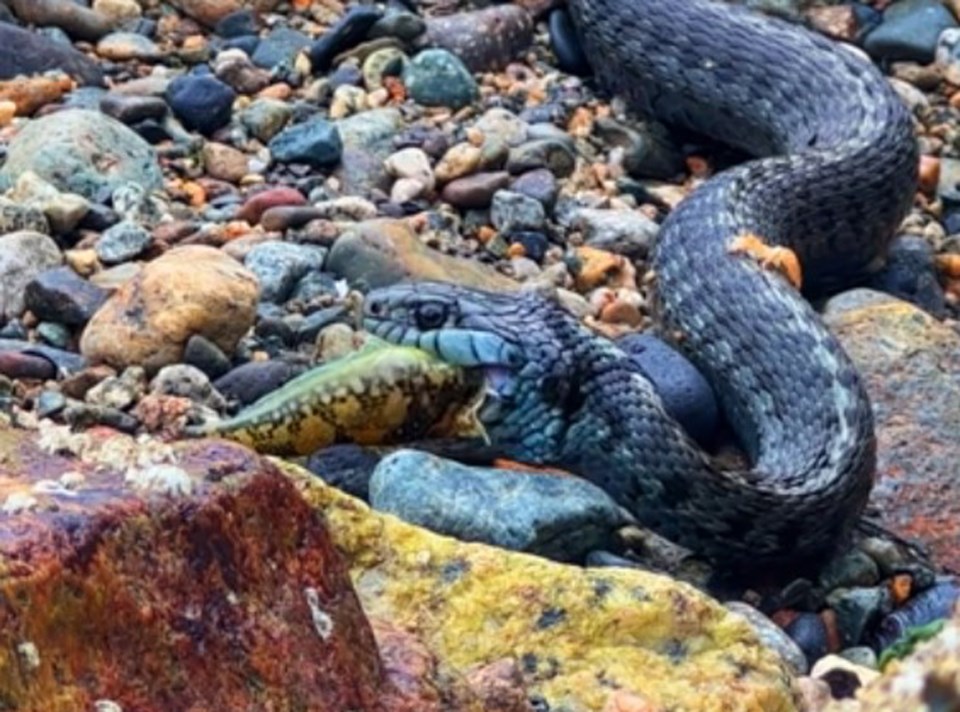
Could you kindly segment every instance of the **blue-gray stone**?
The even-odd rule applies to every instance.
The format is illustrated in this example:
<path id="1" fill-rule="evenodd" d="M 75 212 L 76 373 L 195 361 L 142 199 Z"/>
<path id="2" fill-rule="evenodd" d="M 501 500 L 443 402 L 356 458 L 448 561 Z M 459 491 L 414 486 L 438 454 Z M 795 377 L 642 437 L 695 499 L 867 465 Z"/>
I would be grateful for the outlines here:
<path id="1" fill-rule="evenodd" d="M 501 469 L 470 467 L 426 453 L 412 450 L 400 450 L 386 457 L 377 465 L 369 484 L 370 503 L 375 509 L 395 515 L 406 521 L 461 540 L 479 542 L 565 561 L 580 561 L 592 550 L 608 545 L 614 531 L 626 523 L 625 517 L 616 503 L 602 490 L 589 482 L 577 478 L 535 473 L 519 473 Z"/>
<path id="2" fill-rule="evenodd" d="M 941 317 L 945 314 L 946 304 L 944 292 L 939 280 L 932 247 L 928 242 L 919 236 L 906 235 L 894 240 L 888 252 L 887 261 L 883 269 L 871 276 L 869 287 L 892 295 L 910 302 L 936 317 Z"/>
<path id="3" fill-rule="evenodd" d="M 276 66 L 285 63 L 291 66 L 297 54 L 310 45 L 311 41 L 308 36 L 296 30 L 285 27 L 280 27 L 273 30 L 260 41 L 251 58 L 252 62 L 257 66 L 267 69 L 271 69 Z"/>
<path id="4" fill-rule="evenodd" d="M 328 167 L 339 163 L 343 149 L 343 145 L 337 126 L 324 119 L 316 117 L 286 128 L 274 137 L 268 145 L 274 160 L 285 163 L 302 163 L 317 167 Z"/>
<path id="5" fill-rule="evenodd" d="M 14 180 L 25 171 L 32 171 L 62 191 L 74 192 L 96 202 L 103 193 L 109 194 L 118 186 L 134 182 L 149 191 L 162 187 L 163 179 L 154 149 L 133 131 L 121 123 L 97 111 L 69 109 L 32 120 L 12 139 L 2 174 Z M 110 165 L 110 171 L 103 171 L 102 165 Z"/>
<path id="6" fill-rule="evenodd" d="M 56 348 L 64 349 L 68 348 L 71 338 L 71 334 L 68 328 L 62 324 L 44 321 L 39 323 L 36 328 L 36 333 L 44 343 L 48 344 Z"/>
<path id="7" fill-rule="evenodd" d="M 95 245 L 95 250 L 98 258 L 104 265 L 113 265 L 122 263 L 137 257 L 151 244 L 152 236 L 148 231 L 138 224 L 125 219 L 103 232 Z"/>
<path id="8" fill-rule="evenodd" d="M 265 302 L 282 303 L 288 298 L 299 280 L 310 270 L 321 270 L 326 253 L 326 249 L 320 247 L 275 241 L 258 244 L 250 250 L 245 259 L 245 266 L 257 275 L 261 290 L 261 300 Z"/>
<path id="9" fill-rule="evenodd" d="M 811 664 L 823 657 L 830 651 L 829 633 L 822 619 L 817 613 L 802 612 L 786 626 L 785 631 L 804 653 L 806 658 Z"/>
<path id="10" fill-rule="evenodd" d="M 679 352 L 652 334 L 644 333 L 625 336 L 617 342 L 618 346 L 629 354 L 637 367 L 653 384 L 668 414 L 681 424 L 690 435 L 702 445 L 708 446 L 712 443 L 719 422 L 719 410 L 715 394 L 705 377 Z"/>
<path id="11" fill-rule="evenodd" d="M 24 293 L 25 305 L 38 319 L 57 322 L 73 326 L 79 326 L 86 323 L 108 298 L 109 292 L 81 277 L 72 269 L 66 266 L 43 271 L 27 284 Z"/>
<path id="12" fill-rule="evenodd" d="M 574 151 L 565 141 L 554 138 L 541 138 L 534 140 L 528 141 L 518 146 L 511 148 L 508 154 L 506 168 L 510 173 L 515 175 L 531 170 L 543 168 L 550 170 L 555 176 L 562 177 L 569 176 L 574 170 L 576 163 L 576 157 Z"/>
<path id="13" fill-rule="evenodd" d="M 245 36 L 256 35 L 258 28 L 256 13 L 251 9 L 245 8 L 230 13 L 219 20 L 215 26 L 215 32 L 222 37 L 227 38 L 236 38 Z"/>
<path id="14" fill-rule="evenodd" d="M 946 29 L 957 26 L 957 22 L 949 10 L 938 0 L 901 0 L 888 8 L 884 13 L 883 22 L 865 37 L 864 47 L 870 54 L 889 60 L 908 60 L 926 63 L 933 62 L 940 33 Z"/>
<path id="15" fill-rule="evenodd" d="M 861 644 L 869 627 L 880 619 L 892 606 L 889 593 L 885 589 L 876 587 L 864 588 L 837 589 L 827 596 L 827 603 L 836 613 L 837 627 L 841 644 L 845 648 Z"/>
<path id="16" fill-rule="evenodd" d="M 276 390 L 298 374 L 298 370 L 291 364 L 285 361 L 275 359 L 267 361 L 254 361 L 243 364 L 231 370 L 214 382 L 215 388 L 225 397 L 242 405 L 250 405 L 269 393 Z"/>
<path id="17" fill-rule="evenodd" d="M 449 51 L 441 49 L 427 49 L 416 55 L 405 67 L 403 73 L 403 80 L 411 99 L 424 106 L 443 106 L 455 109 L 461 108 L 473 102 L 479 95 L 477 83 L 461 60 Z"/>
<path id="18" fill-rule="evenodd" d="M 492 224 L 501 234 L 508 235 L 518 232 L 531 231 L 540 231 L 545 227 L 546 219 L 546 214 L 542 203 L 535 199 L 522 194 L 506 190 L 498 190 L 493 196 L 490 214 Z"/>
<path id="19" fill-rule="evenodd" d="M 232 114 L 232 108 L 236 95 L 230 86 L 209 74 L 179 76 L 170 82 L 165 93 L 165 97 L 173 113 L 188 130 L 194 130 L 206 136 L 229 124 Z"/>
<path id="20" fill-rule="evenodd" d="M 937 581 L 934 586 L 918 594 L 899 609 L 885 616 L 878 626 L 874 641 L 876 648 L 882 650 L 903 639 L 910 630 L 950 616 L 960 598 L 960 582 L 952 578 L 946 577 Z"/>

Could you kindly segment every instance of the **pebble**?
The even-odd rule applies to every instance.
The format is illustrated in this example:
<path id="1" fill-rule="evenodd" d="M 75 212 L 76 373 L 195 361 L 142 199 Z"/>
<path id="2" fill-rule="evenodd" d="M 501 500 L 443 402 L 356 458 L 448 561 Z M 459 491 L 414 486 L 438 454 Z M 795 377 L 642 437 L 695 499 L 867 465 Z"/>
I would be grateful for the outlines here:
<path id="1" fill-rule="evenodd" d="M 152 239 L 151 233 L 138 224 L 127 220 L 124 220 L 104 231 L 96 243 L 95 248 L 98 259 L 105 265 L 114 265 L 124 263 L 137 257 L 151 245 Z"/>
<path id="2" fill-rule="evenodd" d="M 272 208 L 282 206 L 302 206 L 306 204 L 306 199 L 301 192 L 293 188 L 285 186 L 276 186 L 252 194 L 243 204 L 237 215 L 237 219 L 244 220 L 252 225 L 258 224 L 265 211 Z"/>
<path id="3" fill-rule="evenodd" d="M 875 647 L 881 651 L 893 645 L 904 638 L 909 630 L 921 627 L 933 622 L 950 616 L 960 598 L 960 585 L 955 579 L 940 579 L 934 586 L 916 596 L 904 606 L 882 618 L 878 626 L 874 637 Z"/>
<path id="4" fill-rule="evenodd" d="M 128 125 L 135 124 L 148 119 L 163 119 L 169 110 L 165 101 L 160 97 L 124 94 L 114 91 L 104 94 L 99 103 L 99 108 L 103 113 Z"/>
<path id="5" fill-rule="evenodd" d="M 255 66 L 247 54 L 241 50 L 232 49 L 220 52 L 216 57 L 213 67 L 216 78 L 227 85 L 233 90 L 240 94 L 251 95 L 266 91 L 273 79 L 271 71 Z"/>
<path id="6" fill-rule="evenodd" d="M 297 282 L 309 271 L 322 269 L 327 250 L 319 247 L 274 241 L 258 244 L 250 250 L 244 261 L 245 266 L 257 277 L 260 285 L 260 300 L 281 304 L 287 299 Z"/>
<path id="7" fill-rule="evenodd" d="M 385 162 L 385 167 L 390 175 L 396 178 L 416 181 L 426 191 L 432 191 L 435 185 L 435 180 L 430 160 L 426 153 L 420 148 L 407 148 L 390 155 Z"/>
<path id="8" fill-rule="evenodd" d="M 473 173 L 479 168 L 483 154 L 480 148 L 467 142 L 461 142 L 449 148 L 435 166 L 434 173 L 436 180 L 443 184 Z"/>
<path id="9" fill-rule="evenodd" d="M 210 177 L 232 183 L 240 183 L 249 172 L 249 158 L 245 153 L 231 146 L 213 141 L 206 141 L 201 152 L 204 167 Z"/>
<path id="10" fill-rule="evenodd" d="M 387 456 L 376 466 L 369 484 L 370 502 L 375 509 L 393 514 L 408 522 L 466 541 L 477 541 L 517 551 L 523 551 L 563 561 L 580 561 L 591 549 L 603 548 L 615 530 L 625 522 L 620 509 L 603 490 L 579 478 L 466 466 L 419 451 L 401 450 Z"/>
<path id="11" fill-rule="evenodd" d="M 426 106 L 444 106 L 453 109 L 459 109 L 473 102 L 478 96 L 478 85 L 462 61 L 448 51 L 441 49 L 428 49 L 420 52 L 407 64 L 403 71 L 403 80 L 410 97 L 419 104 Z"/>
<path id="12" fill-rule="evenodd" d="M 140 364 L 150 372 L 180 361 L 186 341 L 196 333 L 205 336 L 227 354 L 232 354 L 239 340 L 253 324 L 258 294 L 257 278 L 250 271 L 218 250 L 202 246 L 185 246 L 175 248 L 145 265 L 135 276 L 124 283 L 93 316 L 83 333 L 80 343 L 80 352 L 93 363 L 107 363 L 117 368 Z"/>
<path id="13" fill-rule="evenodd" d="M 641 122 L 629 126 L 614 119 L 600 117 L 594 122 L 594 131 L 609 145 L 623 149 L 622 165 L 629 175 L 636 178 L 673 179 L 684 171 L 684 158 L 680 149 L 671 138 L 666 128 L 660 124 L 653 122 Z"/>
<path id="14" fill-rule="evenodd" d="M 909 60 L 928 64 L 934 60 L 940 35 L 943 31 L 957 26 L 957 22 L 948 9 L 938 0 L 902 0 L 891 5 L 884 13 L 882 23 L 867 35 L 864 41 L 864 48 L 871 54 L 887 60 Z"/>
<path id="15" fill-rule="evenodd" d="M 472 11 L 462 12 L 428 18 L 425 43 L 430 46 L 444 49 L 459 58 L 471 72 L 485 72 L 501 69 L 531 46 L 533 38 L 533 24 L 531 16 L 524 8 L 514 4 L 501 4 Z"/>
<path id="16" fill-rule="evenodd" d="M 830 685 L 834 699 L 851 698 L 856 689 L 873 681 L 879 677 L 880 673 L 873 669 L 856 663 L 840 655 L 829 655 L 817 661 L 810 672 L 811 677 L 823 679 Z"/>
<path id="17" fill-rule="evenodd" d="M 507 234 L 520 231 L 538 231 L 544 229 L 546 222 L 546 214 L 543 206 L 539 201 L 521 194 L 506 190 L 499 190 L 493 196 L 490 215 L 493 226 L 502 233 Z"/>
<path id="18" fill-rule="evenodd" d="M 56 378 L 56 366 L 45 358 L 20 351 L 4 351 L 0 343 L 0 374 L 9 378 L 39 380 L 45 381 Z"/>
<path id="19" fill-rule="evenodd" d="M 831 649 L 828 630 L 821 616 L 814 613 L 801 612 L 786 626 L 784 630 L 803 652 L 807 660 L 812 662 L 818 660 L 828 654 Z"/>
<path id="20" fill-rule="evenodd" d="M 186 398 L 194 402 L 202 404 L 215 409 L 223 408 L 226 404 L 222 395 L 215 390 L 208 377 L 203 371 L 191 365 L 185 364 L 175 364 L 160 369 L 149 384 L 149 392 L 155 395 L 165 395 Z"/>
<path id="21" fill-rule="evenodd" d="M 891 243 L 884 268 L 871 276 L 868 286 L 912 303 L 937 317 L 942 317 L 945 313 L 945 297 L 943 288 L 940 283 L 933 250 L 926 240 L 919 236 L 905 235 L 896 239 Z"/>
<path id="22" fill-rule="evenodd" d="M 556 177 L 561 178 L 569 176 L 574 170 L 576 163 L 574 152 L 566 142 L 551 138 L 529 141 L 510 149 L 507 160 L 506 170 L 515 176 L 530 170 L 542 168 L 550 170 Z"/>
<path id="23" fill-rule="evenodd" d="M 445 185 L 442 191 L 442 199 L 454 206 L 463 209 L 478 209 L 490 206 L 494 195 L 505 188 L 510 184 L 510 175 L 504 171 L 498 172 L 482 172 L 456 179 Z"/>
<path id="24" fill-rule="evenodd" d="M 211 378 L 218 378 L 228 372 L 232 366 L 230 360 L 216 344 L 201 335 L 193 335 L 188 340 L 184 349 L 183 362 L 196 367 Z"/>
<path id="25" fill-rule="evenodd" d="M 164 57 L 164 53 L 158 45 L 148 38 L 133 32 L 113 32 L 99 40 L 96 46 L 96 53 L 103 58 L 118 62 L 123 62 L 135 60 L 143 62 L 152 62 L 159 61 Z"/>
<path id="26" fill-rule="evenodd" d="M 819 583 L 826 590 L 831 590 L 839 588 L 862 587 L 876 586 L 880 579 L 880 574 L 878 566 L 868 554 L 855 548 L 846 553 L 831 560 L 819 574 Z"/>
<path id="27" fill-rule="evenodd" d="M 283 163 L 304 163 L 318 168 L 329 167 L 339 162 L 343 149 L 343 144 L 337 125 L 321 118 L 311 118 L 304 122 L 287 127 L 273 138 L 268 145 L 273 159 Z"/>
<path id="28" fill-rule="evenodd" d="M 80 277 L 76 272 L 68 267 L 56 267 L 39 272 L 26 286 L 24 293 L 25 306 L 39 319 L 53 321 L 72 326 L 83 326 L 105 302 L 109 293 L 105 290 Z"/>
<path id="29" fill-rule="evenodd" d="M 133 183 L 148 191 L 159 189 L 163 182 L 162 174 L 153 148 L 124 124 L 97 111 L 70 109 L 36 119 L 27 124 L 10 142 L 6 160 L 0 174 L 14 180 L 27 171 L 33 172 L 60 190 L 75 193 L 94 201 L 105 192 L 111 193 L 124 184 Z M 102 169 L 104 164 L 110 164 L 110 172 Z"/>
<path id="30" fill-rule="evenodd" d="M 383 12 L 372 6 L 354 6 L 347 11 L 337 22 L 314 42 L 310 49 L 309 57 L 314 71 L 325 71 L 330 68 L 336 56 L 360 43 L 377 21 L 383 17 Z"/>
<path id="31" fill-rule="evenodd" d="M 635 259 L 646 257 L 659 231 L 659 225 L 639 211 L 629 210 L 610 210 L 591 208 L 581 208 L 570 211 L 568 219 L 560 221 L 573 229 L 582 232 L 585 243 L 591 247 L 616 253 Z"/>
<path id="32" fill-rule="evenodd" d="M 253 136 L 262 142 L 267 143 L 278 133 L 283 129 L 293 114 L 293 109 L 288 102 L 275 99 L 265 98 L 258 98 L 240 111 L 238 117 L 241 124 L 248 129 Z"/>
<path id="33" fill-rule="evenodd" d="M 369 501 L 369 481 L 382 456 L 370 449 L 351 444 L 329 446 L 317 451 L 308 458 L 305 467 L 328 484 L 364 501 Z"/>
<path id="34" fill-rule="evenodd" d="M 394 6 L 388 6 L 386 14 L 377 21 L 370 30 L 368 34 L 369 38 L 388 37 L 393 37 L 411 44 L 426 32 L 426 21 L 414 12 L 405 11 Z"/>
<path id="35" fill-rule="evenodd" d="M 807 659 L 803 652 L 791 638 L 778 626 L 754 607 L 739 601 L 732 601 L 725 604 L 726 608 L 740 615 L 747 620 L 753 630 L 764 645 L 778 654 L 794 675 L 803 675 L 809 670 Z"/>
<path id="36" fill-rule="evenodd" d="M 559 194 L 559 184 L 552 172 L 546 169 L 534 169 L 521 174 L 511 181 L 510 190 L 522 194 L 537 200 L 549 211 L 554 208 Z"/>
<path id="37" fill-rule="evenodd" d="M 407 55 L 401 50 L 395 47 L 388 47 L 373 52 L 365 59 L 362 66 L 363 80 L 368 91 L 372 91 L 382 87 L 384 76 L 399 76 L 408 60 Z"/>
<path id="38" fill-rule="evenodd" d="M 237 95 L 229 85 L 209 74 L 180 76 L 170 82 L 165 94 L 166 100 L 174 114 L 188 130 L 197 131 L 202 134 L 209 135 L 230 123 L 232 116 L 232 107 Z"/>
<path id="39" fill-rule="evenodd" d="M 828 604 L 835 612 L 842 647 L 848 647 L 859 644 L 868 628 L 879 621 L 890 603 L 888 595 L 883 589 L 872 587 L 856 587 L 858 588 L 839 589 L 832 591 L 827 598 Z"/>
<path id="40" fill-rule="evenodd" d="M 104 83 L 103 73 L 98 64 L 68 44 L 55 41 L 37 32 L 25 30 L 12 24 L 0 22 L 0 79 L 11 79 L 15 77 L 35 75 L 50 71 L 64 72 L 85 85 L 100 86 Z"/>
<path id="41" fill-rule="evenodd" d="M 48 236 L 40 233 L 27 231 L 19 231 L 0 235 L 0 283 L 3 287 L 0 291 L 0 322 L 23 314 L 25 303 L 24 293 L 27 285 L 43 271 L 60 265 L 64 259 L 55 241 Z"/>
<path id="42" fill-rule="evenodd" d="M 251 58 L 252 64 L 265 69 L 273 69 L 280 65 L 293 66 L 297 54 L 307 49 L 311 44 L 310 38 L 302 32 L 286 27 L 281 26 L 272 30 L 260 40 Z"/>
<path id="43" fill-rule="evenodd" d="M 281 360 L 249 362 L 238 366 L 216 380 L 213 386 L 225 397 L 242 405 L 249 405 L 278 388 L 297 375 L 297 371 L 291 364 Z"/>

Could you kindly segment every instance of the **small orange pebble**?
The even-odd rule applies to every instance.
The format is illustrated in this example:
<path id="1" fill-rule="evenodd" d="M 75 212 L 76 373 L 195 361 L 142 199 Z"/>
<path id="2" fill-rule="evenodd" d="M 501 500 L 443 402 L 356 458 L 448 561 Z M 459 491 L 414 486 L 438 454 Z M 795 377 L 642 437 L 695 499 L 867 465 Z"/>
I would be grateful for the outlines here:
<path id="1" fill-rule="evenodd" d="M 826 609 L 820 613 L 820 617 L 824 625 L 826 632 L 828 652 L 837 652 L 842 648 L 836 613 L 830 609 Z"/>
<path id="2" fill-rule="evenodd" d="M 482 244 L 486 245 L 497 236 L 497 231 L 491 227 L 483 224 L 477 231 L 477 238 Z"/>
<path id="3" fill-rule="evenodd" d="M 921 155 L 919 165 L 919 185 L 922 191 L 929 194 L 933 194 L 938 186 L 940 174 L 940 160 L 937 156 Z"/>
<path id="4" fill-rule="evenodd" d="M 266 87 L 257 93 L 257 98 L 267 98 L 281 100 L 285 100 L 291 97 L 293 91 L 290 85 L 283 82 L 279 82 Z"/>
<path id="5" fill-rule="evenodd" d="M 646 698 L 624 690 L 619 690 L 612 693 L 607 699 L 604 705 L 602 712 L 661 712 L 662 707 L 656 706 Z"/>
<path id="6" fill-rule="evenodd" d="M 567 131 L 572 135 L 580 137 L 588 136 L 592 132 L 594 119 L 591 111 L 585 107 L 581 106 L 576 109 L 567 124 Z"/>
<path id="7" fill-rule="evenodd" d="M 185 181 L 179 188 L 188 196 L 189 202 L 192 207 L 202 207 L 206 202 L 206 192 L 200 184 L 192 181 Z"/>
<path id="8" fill-rule="evenodd" d="M 941 254 L 936 257 L 936 265 L 941 274 L 950 279 L 960 279 L 960 254 Z"/>
<path id="9" fill-rule="evenodd" d="M 745 254 L 757 261 L 763 268 L 775 270 L 785 277 L 795 288 L 800 289 L 802 282 L 802 273 L 799 260 L 793 251 L 784 247 L 767 245 L 761 237 L 751 233 L 746 233 L 733 238 L 728 247 L 728 252 L 732 254 Z"/>
<path id="10" fill-rule="evenodd" d="M 911 575 L 907 574 L 897 574 L 889 581 L 888 586 L 894 601 L 895 605 L 901 605 L 906 602 L 909 598 L 913 588 L 913 580 Z"/>
<path id="11" fill-rule="evenodd" d="M 307 11 L 311 6 L 314 0 L 293 0 L 292 4 L 293 8 L 297 11 Z"/>
<path id="12" fill-rule="evenodd" d="M 511 258 L 520 257 L 526 256 L 526 249 L 522 243 L 516 242 L 511 244 L 510 244 L 507 250 L 507 256 Z"/>
<path id="13" fill-rule="evenodd" d="M 582 293 L 588 292 L 599 286 L 636 288 L 636 271 L 632 264 L 623 256 L 599 249 L 587 246 L 576 247 L 575 254 L 580 266 L 575 271 L 575 288 Z"/>

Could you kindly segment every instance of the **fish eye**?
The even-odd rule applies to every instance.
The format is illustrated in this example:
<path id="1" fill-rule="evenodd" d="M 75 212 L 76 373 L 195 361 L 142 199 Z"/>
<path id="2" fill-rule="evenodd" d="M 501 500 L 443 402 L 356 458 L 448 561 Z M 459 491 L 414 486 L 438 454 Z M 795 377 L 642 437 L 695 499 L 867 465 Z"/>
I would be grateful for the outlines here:
<path id="1" fill-rule="evenodd" d="M 421 331 L 429 331 L 437 329 L 443 326 L 446 322 L 449 316 L 450 311 L 448 305 L 436 302 L 427 302 L 417 306 L 414 315 L 417 327 Z"/>

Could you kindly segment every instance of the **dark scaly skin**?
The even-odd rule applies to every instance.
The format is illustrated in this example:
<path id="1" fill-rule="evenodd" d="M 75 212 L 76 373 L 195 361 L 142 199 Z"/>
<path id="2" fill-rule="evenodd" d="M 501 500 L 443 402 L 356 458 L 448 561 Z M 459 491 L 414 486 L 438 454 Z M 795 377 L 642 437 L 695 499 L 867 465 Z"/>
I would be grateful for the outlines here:
<path id="1" fill-rule="evenodd" d="M 560 465 L 600 484 L 651 528 L 709 558 L 745 567 L 816 557 L 832 549 L 851 528 L 867 501 L 875 465 L 875 443 L 870 403 L 853 365 L 812 309 L 782 277 L 729 250 L 731 239 L 748 232 L 794 250 L 801 261 L 807 292 L 824 292 L 863 275 L 881 256 L 913 198 L 918 153 L 909 114 L 879 72 L 855 52 L 798 27 L 704 0 L 571 0 L 570 7 L 596 74 L 639 111 L 703 133 L 763 157 L 718 175 L 693 192 L 663 223 L 653 257 L 661 316 L 667 331 L 680 333 L 680 344 L 712 383 L 729 420 L 754 463 L 750 471 L 721 471 L 666 414 L 650 383 L 637 374 L 621 351 L 580 326 L 556 304 L 538 295 L 500 296 L 439 284 L 402 285 L 372 292 L 366 305 L 367 328 L 392 342 L 418 346 L 452 363 L 500 370 L 501 416 L 485 424 L 491 437 L 515 459 Z"/>
<path id="2" fill-rule="evenodd" d="M 483 431 L 471 420 L 472 408 L 482 382 L 478 374 L 467 373 L 440 361 L 419 350 L 389 346 L 366 349 L 311 370 L 290 381 L 231 418 L 189 429 L 187 435 L 220 437 L 242 443 L 262 453 L 277 455 L 308 455 L 325 446 L 345 442 L 372 445 L 406 442 L 428 436 L 480 435 Z"/>

